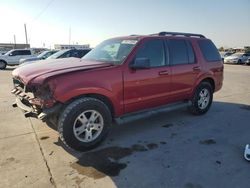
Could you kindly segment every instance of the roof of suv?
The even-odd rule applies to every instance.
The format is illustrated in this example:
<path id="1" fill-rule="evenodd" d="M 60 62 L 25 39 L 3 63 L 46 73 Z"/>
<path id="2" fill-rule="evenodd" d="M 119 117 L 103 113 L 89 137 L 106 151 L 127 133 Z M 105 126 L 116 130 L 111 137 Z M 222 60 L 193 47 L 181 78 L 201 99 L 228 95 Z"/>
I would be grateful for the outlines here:
<path id="1" fill-rule="evenodd" d="M 143 38 L 154 37 L 180 37 L 191 38 L 195 38 L 206 39 L 206 37 L 204 35 L 200 34 L 191 33 L 175 32 L 168 32 L 162 31 L 164 32 L 154 33 L 156 34 L 142 35 L 138 35 L 134 34 L 129 36 L 119 37 L 117 38 L 132 39 L 136 39 L 138 40 Z"/>

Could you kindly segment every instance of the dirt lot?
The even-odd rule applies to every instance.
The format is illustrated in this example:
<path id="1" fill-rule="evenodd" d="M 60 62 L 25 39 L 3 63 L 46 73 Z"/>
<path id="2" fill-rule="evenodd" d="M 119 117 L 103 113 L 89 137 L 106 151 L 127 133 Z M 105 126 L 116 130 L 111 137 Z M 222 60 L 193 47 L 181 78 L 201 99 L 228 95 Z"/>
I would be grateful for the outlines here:
<path id="1" fill-rule="evenodd" d="M 11 76 L 11 68 L 0 72 L 0 187 L 102 187 L 106 188 L 115 187 L 180 187 L 189 188 L 234 187 L 248 188 L 250 181 L 250 163 L 243 159 L 244 145 L 250 142 L 250 66 L 225 65 L 225 76 L 223 89 L 215 94 L 214 102 L 209 112 L 203 116 L 193 116 L 184 109 L 177 110 L 172 112 L 157 114 L 149 118 L 114 127 L 112 131 L 104 143 L 94 151 L 87 153 L 75 153 L 64 148 L 58 138 L 57 132 L 48 127 L 43 123 L 35 119 L 25 119 L 21 111 L 11 107 L 14 97 L 9 93 L 12 87 Z"/>

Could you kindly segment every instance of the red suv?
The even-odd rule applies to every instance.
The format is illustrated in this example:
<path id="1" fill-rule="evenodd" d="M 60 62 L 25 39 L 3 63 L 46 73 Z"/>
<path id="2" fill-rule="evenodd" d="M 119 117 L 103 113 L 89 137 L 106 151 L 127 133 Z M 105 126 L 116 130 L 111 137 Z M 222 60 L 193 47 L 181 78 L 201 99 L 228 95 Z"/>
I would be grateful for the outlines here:
<path id="1" fill-rule="evenodd" d="M 199 34 L 166 32 L 144 36 L 134 35 L 110 39 L 103 42 L 81 59 L 74 58 L 50 60 L 46 63 L 40 63 L 32 64 L 15 69 L 13 73 L 14 88 L 11 92 L 16 95 L 16 101 L 13 106 L 22 108 L 25 112 L 25 117 L 36 117 L 47 122 L 51 122 L 58 127 L 61 140 L 71 148 L 81 151 L 92 148 L 102 141 L 107 134 L 114 120 L 130 117 L 136 114 L 169 107 L 169 105 L 184 103 L 188 104 L 191 112 L 198 115 L 206 113 L 210 107 L 213 99 L 213 93 L 221 89 L 223 80 L 223 64 L 219 53 L 212 41 Z"/>

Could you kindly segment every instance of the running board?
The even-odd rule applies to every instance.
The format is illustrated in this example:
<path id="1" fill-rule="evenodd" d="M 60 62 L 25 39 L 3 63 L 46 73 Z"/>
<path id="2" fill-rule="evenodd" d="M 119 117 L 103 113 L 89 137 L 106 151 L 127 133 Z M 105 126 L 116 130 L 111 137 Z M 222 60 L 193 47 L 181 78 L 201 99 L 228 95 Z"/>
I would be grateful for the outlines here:
<path id="1" fill-rule="evenodd" d="M 164 113 L 176 110 L 182 108 L 186 107 L 191 104 L 190 103 L 189 101 L 184 101 L 182 102 L 174 103 L 166 105 L 160 107 L 154 108 L 149 109 L 140 111 L 138 112 L 130 113 L 120 117 L 114 119 L 116 124 L 121 125 L 119 124 L 123 124 L 134 121 L 148 117 L 164 112 Z"/>

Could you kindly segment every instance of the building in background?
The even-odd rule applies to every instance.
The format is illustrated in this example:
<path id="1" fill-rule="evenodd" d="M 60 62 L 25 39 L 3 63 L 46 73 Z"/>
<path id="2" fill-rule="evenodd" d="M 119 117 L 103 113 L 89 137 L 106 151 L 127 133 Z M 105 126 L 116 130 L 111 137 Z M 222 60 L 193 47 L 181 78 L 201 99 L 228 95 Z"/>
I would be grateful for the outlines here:
<path id="1" fill-rule="evenodd" d="M 10 50 L 15 49 L 19 49 L 30 48 L 30 44 L 25 44 L 15 43 L 17 44 L 11 43 L 0 43 L 0 53 L 4 53 L 9 51 Z"/>
<path id="2" fill-rule="evenodd" d="M 71 49 L 83 49 L 90 48 L 90 45 L 89 44 L 79 45 L 78 44 L 74 45 L 60 44 L 55 44 L 54 47 L 56 50 Z"/>

